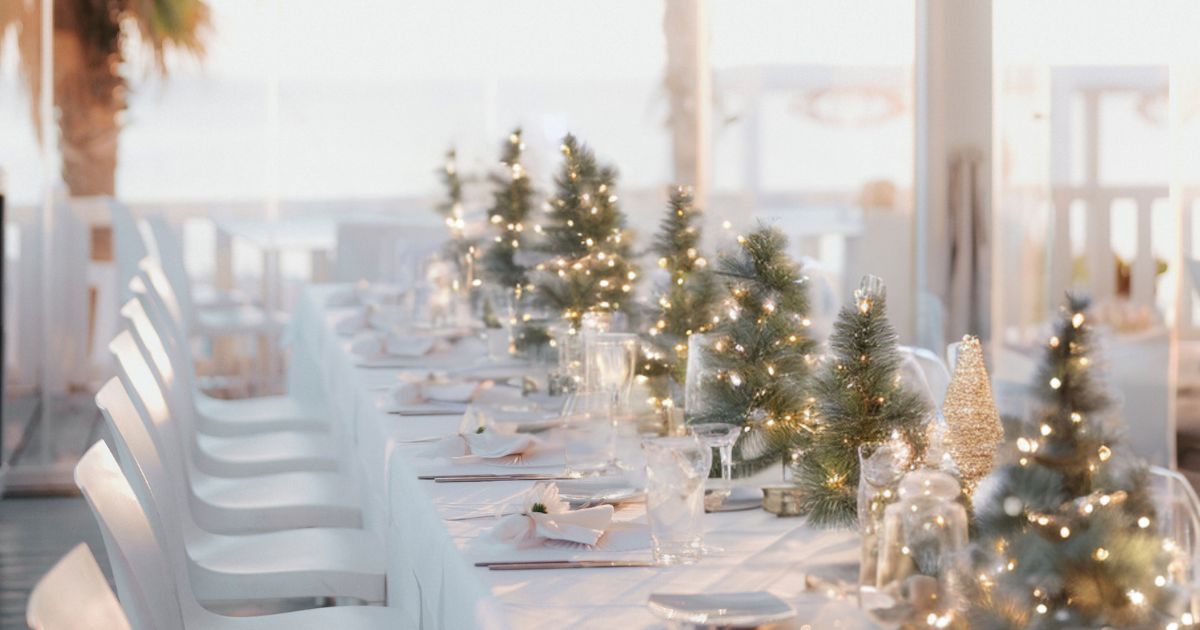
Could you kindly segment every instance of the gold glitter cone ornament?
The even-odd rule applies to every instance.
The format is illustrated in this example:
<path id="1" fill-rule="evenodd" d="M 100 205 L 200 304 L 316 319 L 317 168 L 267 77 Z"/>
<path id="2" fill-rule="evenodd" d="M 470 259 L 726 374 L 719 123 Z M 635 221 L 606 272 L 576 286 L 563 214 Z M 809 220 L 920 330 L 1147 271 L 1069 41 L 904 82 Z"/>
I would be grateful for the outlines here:
<path id="1" fill-rule="evenodd" d="M 967 497 L 972 494 L 977 483 L 992 471 L 995 461 L 995 455 L 1004 436 L 999 414 L 994 401 L 979 339 L 969 335 L 964 337 L 959 349 L 954 373 L 948 388 L 943 406 L 943 413 L 946 423 L 945 448 L 956 464 L 961 476 Z"/>

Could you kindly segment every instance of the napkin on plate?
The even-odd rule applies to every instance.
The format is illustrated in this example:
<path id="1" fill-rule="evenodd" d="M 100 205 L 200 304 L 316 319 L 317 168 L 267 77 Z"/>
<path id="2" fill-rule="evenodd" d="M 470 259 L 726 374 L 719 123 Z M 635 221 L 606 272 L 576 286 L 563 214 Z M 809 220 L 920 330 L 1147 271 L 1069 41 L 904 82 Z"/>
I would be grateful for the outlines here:
<path id="1" fill-rule="evenodd" d="M 438 339 L 430 337 L 391 334 L 380 331 L 363 331 L 356 335 L 351 342 L 350 351 L 354 354 L 364 358 L 394 357 L 409 358 L 416 358 L 424 356 L 433 351 L 438 344 Z"/>
<path id="2" fill-rule="evenodd" d="M 557 540 L 594 546 L 613 523 L 614 506 L 606 505 L 571 511 L 567 502 L 559 498 L 557 485 L 551 482 L 535 484 L 526 500 L 522 513 L 504 517 L 487 534 L 492 540 L 522 546 L 532 546 L 548 540 Z"/>
<path id="3" fill-rule="evenodd" d="M 426 381 L 405 381 L 390 387 L 387 395 L 390 402 L 402 406 L 427 402 L 468 403 L 472 402 L 484 387 L 484 382 L 448 382 L 442 383 Z"/>
<path id="4" fill-rule="evenodd" d="M 354 306 L 362 303 L 362 294 L 366 288 L 366 282 L 355 283 L 355 285 L 337 288 L 328 293 L 325 302 L 327 307 L 333 308 Z"/>
<path id="5" fill-rule="evenodd" d="M 369 326 L 369 309 L 365 307 L 354 308 L 353 312 L 347 313 L 337 318 L 334 323 L 334 329 L 337 334 L 343 336 L 350 336 L 367 329 Z"/>
<path id="6" fill-rule="evenodd" d="M 495 459 L 516 455 L 522 455 L 531 452 L 540 442 L 536 437 L 526 434 L 507 435 L 493 430 L 485 430 L 480 433 L 471 432 L 442 439 L 430 446 L 423 454 L 427 457 L 447 457 L 454 458 L 470 456 L 474 458 Z"/>

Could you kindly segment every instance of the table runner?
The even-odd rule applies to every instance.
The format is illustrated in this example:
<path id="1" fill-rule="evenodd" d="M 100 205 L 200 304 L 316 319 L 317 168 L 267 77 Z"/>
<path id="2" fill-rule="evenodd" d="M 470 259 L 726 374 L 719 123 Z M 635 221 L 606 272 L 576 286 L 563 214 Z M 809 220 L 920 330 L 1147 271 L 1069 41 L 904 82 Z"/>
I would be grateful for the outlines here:
<path id="1" fill-rule="evenodd" d="M 289 335 L 294 350 L 288 384 L 301 396 L 322 392 L 336 421 L 344 424 L 353 453 L 351 459 L 363 493 L 365 527 L 380 536 L 388 557 L 387 604 L 406 613 L 416 628 L 514 628 L 619 627 L 623 629 L 666 627 L 645 608 L 648 595 L 658 592 L 696 593 L 768 590 L 790 602 L 799 612 L 795 628 L 853 628 L 872 627 L 852 603 L 805 590 L 806 574 L 844 572 L 858 559 L 858 539 L 854 533 L 816 530 L 805 526 L 802 519 L 781 519 L 761 510 L 705 515 L 705 545 L 721 549 L 694 565 L 673 567 L 495 572 L 473 566 L 482 552 L 471 544 L 494 523 L 494 519 L 444 520 L 478 504 L 500 501 L 531 486 L 532 482 L 445 484 L 417 480 L 413 460 L 427 445 L 403 441 L 455 432 L 460 419 L 454 416 L 417 417 L 388 414 L 381 410 L 383 387 L 396 381 L 401 369 L 360 367 L 347 349 L 348 339 L 335 334 L 332 323 L 350 309 L 325 307 L 330 292 L 346 289 L 345 285 L 314 285 L 302 291 Z M 644 512 L 644 505 L 623 508 Z"/>

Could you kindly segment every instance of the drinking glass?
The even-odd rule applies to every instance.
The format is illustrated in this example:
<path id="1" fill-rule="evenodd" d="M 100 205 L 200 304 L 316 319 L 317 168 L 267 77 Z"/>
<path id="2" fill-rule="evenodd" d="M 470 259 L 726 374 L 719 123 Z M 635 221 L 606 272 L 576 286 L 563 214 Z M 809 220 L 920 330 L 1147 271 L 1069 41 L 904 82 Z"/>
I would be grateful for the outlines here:
<path id="1" fill-rule="evenodd" d="M 703 551 L 704 484 L 711 466 L 711 449 L 703 444 L 693 435 L 649 438 L 642 441 L 642 446 L 646 456 L 646 491 L 647 513 L 655 562 L 665 565 L 695 563 Z"/>
<path id="2" fill-rule="evenodd" d="M 569 393 L 582 390 L 584 379 L 584 349 L 582 335 L 565 322 L 557 322 L 548 326 L 548 333 L 558 351 L 558 367 L 553 371 L 551 391 Z"/>
<path id="3" fill-rule="evenodd" d="M 613 427 L 609 419 L 609 402 L 607 394 L 600 392 L 576 392 L 569 396 L 565 406 L 562 426 L 564 435 L 566 472 L 570 477 L 580 477 L 600 475 L 607 471 L 612 455 Z"/>
<path id="4" fill-rule="evenodd" d="M 685 417 L 692 418 L 702 414 L 704 410 L 704 394 L 708 381 L 713 377 L 713 373 L 708 366 L 705 354 L 708 348 L 719 337 L 714 333 L 692 334 L 688 339 L 687 359 L 684 392 L 684 409 Z"/>

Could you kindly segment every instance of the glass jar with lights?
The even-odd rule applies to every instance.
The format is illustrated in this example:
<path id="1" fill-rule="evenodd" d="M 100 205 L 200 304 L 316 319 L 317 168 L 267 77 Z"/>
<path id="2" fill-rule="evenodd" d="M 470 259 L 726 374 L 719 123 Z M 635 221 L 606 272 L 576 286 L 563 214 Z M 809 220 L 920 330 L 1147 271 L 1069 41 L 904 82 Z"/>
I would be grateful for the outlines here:
<path id="1" fill-rule="evenodd" d="M 935 627 L 944 627 L 951 622 L 961 604 L 961 580 L 965 575 L 961 566 L 968 535 L 967 512 L 958 500 L 961 491 L 958 482 L 947 473 L 934 470 L 918 470 L 905 474 L 899 485 L 898 500 L 885 508 L 880 539 L 875 585 L 878 596 L 863 605 L 881 618 L 921 621 Z"/>
<path id="2" fill-rule="evenodd" d="M 904 440 L 894 439 L 884 443 L 863 445 L 858 448 L 860 471 L 857 499 L 857 511 L 859 531 L 861 539 L 861 557 L 859 582 L 860 604 L 863 595 L 876 589 L 880 540 L 886 508 L 899 498 L 899 483 L 906 472 L 910 470 L 911 449 Z"/>

